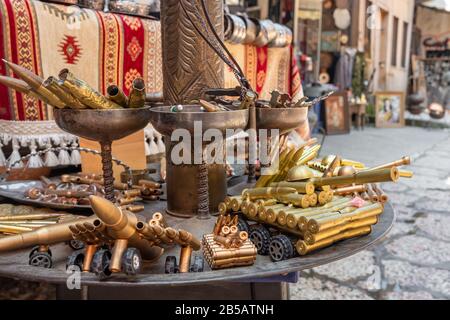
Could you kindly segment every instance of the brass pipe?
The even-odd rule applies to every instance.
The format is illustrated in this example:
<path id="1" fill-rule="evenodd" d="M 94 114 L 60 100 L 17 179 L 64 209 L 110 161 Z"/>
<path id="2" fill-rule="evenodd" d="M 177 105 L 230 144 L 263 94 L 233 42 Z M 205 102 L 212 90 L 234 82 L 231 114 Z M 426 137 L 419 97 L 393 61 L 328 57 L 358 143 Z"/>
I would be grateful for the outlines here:
<path id="1" fill-rule="evenodd" d="M 108 99 L 119 105 L 124 108 L 128 107 L 128 98 L 122 90 L 116 85 L 110 85 L 107 89 Z"/>
<path id="2" fill-rule="evenodd" d="M 111 259 L 109 268 L 111 272 L 116 273 L 120 272 L 121 270 L 122 259 L 123 255 L 127 249 L 128 247 L 128 240 L 126 239 L 117 239 L 114 244 L 112 251 Z"/>
<path id="3" fill-rule="evenodd" d="M 68 69 L 63 69 L 59 74 L 59 78 L 62 82 L 62 86 L 76 98 L 82 103 L 87 106 L 94 109 L 117 109 L 121 108 L 119 105 L 111 101 L 88 85 L 87 83 L 79 79 L 75 78 L 73 74 L 70 73 Z"/>
<path id="4" fill-rule="evenodd" d="M 304 241 L 309 245 L 313 245 L 318 242 L 323 240 L 334 236 L 348 230 L 375 225 L 378 221 L 378 217 L 370 217 L 370 218 L 358 220 L 344 225 L 333 228 L 328 229 L 318 234 L 314 234 L 308 231 L 304 233 Z"/>
<path id="5" fill-rule="evenodd" d="M 146 96 L 145 89 L 145 84 L 143 79 L 141 78 L 135 78 L 132 83 L 132 87 L 129 95 L 128 104 L 128 108 L 141 108 L 145 106 L 145 100 Z"/>
<path id="6" fill-rule="evenodd" d="M 309 180 L 311 182 L 317 187 L 324 185 L 331 185 L 335 186 L 344 185 L 369 183 L 384 182 L 396 182 L 399 177 L 399 173 L 397 167 L 391 168 L 357 172 L 351 175 L 339 176 L 335 177 L 313 178 Z"/>
<path id="7" fill-rule="evenodd" d="M 305 241 L 299 240 L 296 245 L 296 249 L 299 255 L 303 256 L 311 252 L 331 245 L 336 242 L 343 240 L 357 237 L 365 235 L 370 234 L 372 230 L 370 226 L 360 228 L 346 231 L 337 235 L 323 240 L 318 242 L 313 245 L 308 245 Z"/>
<path id="8" fill-rule="evenodd" d="M 377 203 L 364 207 L 360 208 L 352 212 L 347 214 L 343 214 L 338 217 L 332 217 L 324 219 L 318 220 L 313 219 L 309 220 L 308 225 L 308 231 L 315 234 L 327 229 L 341 225 L 346 223 L 355 221 L 356 220 L 368 218 L 380 215 L 383 211 L 383 204 Z"/>
<path id="9" fill-rule="evenodd" d="M 92 263 L 93 257 L 96 251 L 98 246 L 94 244 L 91 244 L 87 245 L 85 250 L 83 264 L 82 272 L 90 272 L 91 265 Z"/>
<path id="10" fill-rule="evenodd" d="M 402 166 L 411 164 L 411 158 L 407 156 L 406 156 L 398 160 L 381 165 L 369 169 L 366 171 L 373 171 L 375 170 L 389 168 Z"/>
<path id="11" fill-rule="evenodd" d="M 192 251 L 192 247 L 188 246 L 184 246 L 186 247 L 182 247 L 180 251 L 179 266 L 179 273 L 185 273 L 189 272 L 190 268 Z"/>

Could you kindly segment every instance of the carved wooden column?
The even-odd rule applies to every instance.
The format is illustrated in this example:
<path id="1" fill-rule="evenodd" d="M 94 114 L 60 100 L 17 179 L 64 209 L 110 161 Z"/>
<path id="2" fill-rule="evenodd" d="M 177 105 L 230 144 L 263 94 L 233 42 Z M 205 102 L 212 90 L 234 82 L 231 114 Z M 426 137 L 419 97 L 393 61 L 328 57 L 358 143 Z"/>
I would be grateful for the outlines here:
<path id="1" fill-rule="evenodd" d="M 186 103 L 194 99 L 199 99 L 206 87 L 223 87 L 224 82 L 223 63 L 220 59 L 214 52 L 197 33 L 188 18 L 181 5 L 182 2 L 187 10 L 195 10 L 188 0 L 163 0 L 161 3 L 161 13 L 163 60 L 163 73 L 164 83 L 163 92 L 166 103 L 174 104 L 177 103 Z M 206 0 L 209 14 L 217 32 L 223 39 L 223 25 L 224 21 L 223 12 L 223 0 Z M 195 18 L 191 12 L 191 17 L 195 22 Z"/>

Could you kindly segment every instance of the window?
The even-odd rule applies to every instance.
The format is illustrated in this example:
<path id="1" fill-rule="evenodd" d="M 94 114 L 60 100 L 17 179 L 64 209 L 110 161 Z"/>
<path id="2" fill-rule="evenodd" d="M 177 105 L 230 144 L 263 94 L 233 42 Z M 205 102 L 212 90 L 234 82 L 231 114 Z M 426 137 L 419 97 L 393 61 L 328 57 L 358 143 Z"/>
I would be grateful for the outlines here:
<path id="1" fill-rule="evenodd" d="M 396 17 L 394 17 L 393 27 L 392 34 L 392 48 L 391 55 L 392 53 L 391 60 L 391 65 L 393 66 L 397 66 L 397 51 L 398 47 L 397 43 L 398 41 L 399 23 L 399 19 Z"/>
<path id="2" fill-rule="evenodd" d="M 408 37 L 409 25 L 407 22 L 404 22 L 403 25 L 403 40 L 402 55 L 401 66 L 406 69 L 407 52 Z"/>

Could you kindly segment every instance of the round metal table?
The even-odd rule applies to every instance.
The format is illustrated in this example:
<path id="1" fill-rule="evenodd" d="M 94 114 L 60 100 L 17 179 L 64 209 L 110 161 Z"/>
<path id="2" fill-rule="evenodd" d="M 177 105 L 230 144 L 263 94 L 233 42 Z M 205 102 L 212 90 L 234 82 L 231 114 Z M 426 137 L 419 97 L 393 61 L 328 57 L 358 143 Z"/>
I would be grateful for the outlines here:
<path id="1" fill-rule="evenodd" d="M 200 273 L 164 274 L 164 262 L 167 255 L 179 256 L 179 247 L 175 246 L 166 249 L 163 257 L 156 262 L 145 266 L 142 274 L 134 277 L 129 277 L 118 273 L 105 281 L 99 281 L 94 274 L 84 272 L 81 276 L 81 285 L 89 288 L 90 292 L 95 289 L 114 297 L 118 296 L 117 290 L 109 290 L 117 287 L 125 297 L 130 297 L 130 292 L 140 290 L 146 292 L 159 292 L 154 298 L 163 298 L 162 288 L 167 291 L 168 298 L 184 297 L 187 287 L 196 288 L 197 295 L 191 297 L 203 298 L 201 292 L 204 291 L 205 297 L 215 297 L 211 292 L 216 284 L 226 292 L 228 287 L 234 289 L 240 284 L 270 283 L 270 277 L 289 274 L 333 262 L 355 254 L 373 245 L 384 238 L 392 227 L 395 220 L 395 212 L 391 205 L 387 203 L 384 213 L 380 216 L 378 224 L 374 226 L 370 235 L 343 241 L 332 246 L 306 255 L 275 263 L 265 256 L 258 256 L 256 262 L 253 266 L 211 271 L 205 262 L 205 271 Z M 67 256 L 73 251 L 63 243 L 50 247 L 53 253 L 54 265 L 52 269 L 37 268 L 28 265 L 28 258 L 29 250 L 25 250 L 6 253 L 0 255 L 0 276 L 57 284 L 62 293 L 66 289 L 66 285 L 69 275 L 65 269 L 65 263 Z M 173 217 L 165 214 L 168 224 L 176 228 L 181 227 L 192 232 L 200 239 L 203 234 L 211 232 L 215 221 L 214 217 L 206 221 L 195 218 L 186 219 Z M 143 216 L 149 217 L 156 211 L 164 212 L 166 203 L 161 201 L 147 204 Z M 152 294 L 144 296 L 138 296 L 144 298 L 152 298 Z M 280 280 L 273 280 L 279 285 Z M 71 297 L 67 294 L 60 297 Z M 200 250 L 193 254 L 201 254 Z M 251 294 L 248 298 L 255 298 Z"/>

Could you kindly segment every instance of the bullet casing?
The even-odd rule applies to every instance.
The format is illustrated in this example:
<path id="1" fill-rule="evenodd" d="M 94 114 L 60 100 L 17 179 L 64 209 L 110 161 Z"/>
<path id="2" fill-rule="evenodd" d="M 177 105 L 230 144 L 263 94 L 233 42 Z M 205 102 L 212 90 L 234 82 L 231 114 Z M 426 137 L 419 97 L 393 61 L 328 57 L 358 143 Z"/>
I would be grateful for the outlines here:
<path id="1" fill-rule="evenodd" d="M 43 86 L 57 97 L 63 102 L 65 106 L 72 108 L 80 109 L 84 109 L 87 107 L 77 99 L 63 88 L 56 78 L 52 77 L 49 77 L 44 81 Z"/>
<path id="2" fill-rule="evenodd" d="M 107 92 L 109 100 L 110 100 L 124 108 L 128 107 L 128 98 L 122 90 L 116 85 L 111 85 L 107 88 Z"/>
<path id="3" fill-rule="evenodd" d="M 135 78 L 133 82 L 128 101 L 128 107 L 131 108 L 141 108 L 145 106 L 145 100 L 146 96 L 145 89 L 145 84 L 143 79 L 141 78 Z"/>

